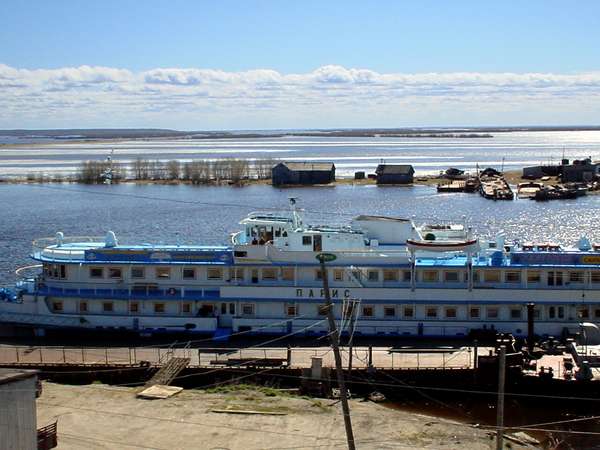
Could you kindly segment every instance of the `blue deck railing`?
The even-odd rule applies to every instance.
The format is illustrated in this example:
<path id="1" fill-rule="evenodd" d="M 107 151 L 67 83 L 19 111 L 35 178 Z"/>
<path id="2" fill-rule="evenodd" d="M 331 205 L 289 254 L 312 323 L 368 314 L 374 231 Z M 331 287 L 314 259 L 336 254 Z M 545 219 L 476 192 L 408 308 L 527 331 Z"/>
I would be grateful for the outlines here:
<path id="1" fill-rule="evenodd" d="M 145 290 L 139 289 L 111 289 L 99 288 L 95 289 L 85 288 L 80 289 L 76 288 L 42 287 L 35 292 L 39 295 L 43 295 L 73 297 L 100 298 L 107 299 L 162 299 L 166 300 L 195 299 L 216 299 L 220 298 L 220 290 L 216 289 L 207 289 L 183 290 L 175 288 L 159 289 L 149 289 Z"/>

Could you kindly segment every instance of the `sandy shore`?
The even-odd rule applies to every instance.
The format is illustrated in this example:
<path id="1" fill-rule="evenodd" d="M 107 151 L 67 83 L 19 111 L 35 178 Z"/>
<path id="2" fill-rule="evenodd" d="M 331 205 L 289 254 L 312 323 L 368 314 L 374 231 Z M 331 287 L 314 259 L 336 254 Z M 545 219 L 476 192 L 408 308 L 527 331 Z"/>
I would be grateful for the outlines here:
<path id="1" fill-rule="evenodd" d="M 234 389 L 228 388 L 215 392 L 187 390 L 167 400 L 142 400 L 135 397 L 136 389 L 97 384 L 81 386 L 62 385 L 44 382 L 42 396 L 37 400 L 38 428 L 58 419 L 59 449 L 129 449 L 140 448 L 163 449 L 311 449 L 315 448 L 332 449 L 345 447 L 344 427 L 339 404 L 333 400 L 293 396 L 273 389 L 244 387 Z M 357 448 L 362 449 L 466 448 L 471 449 L 489 449 L 495 446 L 489 432 L 453 421 L 400 411 L 367 401 L 351 399 L 351 410 Z M 218 413 L 214 409 L 233 409 L 280 413 L 275 415 Z M 513 442 L 511 448 L 533 448 L 518 445 Z"/>

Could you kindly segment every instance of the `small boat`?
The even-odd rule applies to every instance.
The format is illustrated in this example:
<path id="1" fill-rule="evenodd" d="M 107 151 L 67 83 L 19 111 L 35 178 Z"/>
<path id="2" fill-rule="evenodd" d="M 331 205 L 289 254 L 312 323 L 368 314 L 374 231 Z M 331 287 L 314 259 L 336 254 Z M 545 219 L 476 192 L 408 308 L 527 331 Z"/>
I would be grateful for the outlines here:
<path id="1" fill-rule="evenodd" d="M 518 184 L 517 189 L 517 194 L 519 198 L 530 198 L 534 197 L 538 191 L 544 187 L 544 183 L 532 182 L 526 182 Z"/>
<path id="2" fill-rule="evenodd" d="M 474 239 L 451 241 L 447 240 L 443 241 L 419 240 L 408 239 L 406 242 L 408 250 L 415 250 L 435 252 L 448 252 L 459 251 L 464 252 L 473 251 L 477 249 L 478 240 Z"/>

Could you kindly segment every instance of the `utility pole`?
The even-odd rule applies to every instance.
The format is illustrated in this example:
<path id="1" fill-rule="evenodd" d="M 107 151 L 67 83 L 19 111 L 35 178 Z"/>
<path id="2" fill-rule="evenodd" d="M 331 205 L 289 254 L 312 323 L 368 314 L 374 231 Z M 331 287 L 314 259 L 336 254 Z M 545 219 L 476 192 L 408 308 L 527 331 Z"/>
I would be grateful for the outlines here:
<path id="1" fill-rule="evenodd" d="M 352 370 L 353 356 L 353 339 L 356 323 L 356 316 L 358 315 L 359 307 L 360 302 L 356 300 L 350 300 L 351 307 L 349 331 L 350 331 L 350 336 L 348 342 L 349 361 L 348 362 L 348 372 L 350 376 Z"/>
<path id="2" fill-rule="evenodd" d="M 497 428 L 496 445 L 497 450 L 503 450 L 504 417 L 504 402 L 505 380 L 506 354 L 506 346 L 501 344 L 500 348 L 499 359 L 498 388 L 497 411 L 497 419 L 496 424 Z"/>
<path id="3" fill-rule="evenodd" d="M 330 338 L 335 360 L 337 380 L 340 391 L 340 399 L 341 401 L 348 447 L 349 450 L 355 450 L 355 446 L 351 420 L 346 388 L 343 374 L 342 361 L 339 348 L 339 332 L 336 325 L 334 316 L 333 305 L 331 298 L 329 289 L 328 276 L 325 264 L 326 260 L 334 260 L 336 255 L 326 254 L 320 254 L 316 256 L 320 262 L 324 293 L 325 300 L 327 308 L 327 314 L 330 333 Z"/>

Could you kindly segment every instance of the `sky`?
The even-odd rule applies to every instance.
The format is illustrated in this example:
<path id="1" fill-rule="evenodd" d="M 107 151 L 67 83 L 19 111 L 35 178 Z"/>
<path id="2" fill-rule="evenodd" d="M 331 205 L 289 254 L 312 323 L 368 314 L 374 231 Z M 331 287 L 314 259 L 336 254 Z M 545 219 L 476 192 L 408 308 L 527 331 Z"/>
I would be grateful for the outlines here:
<path id="1" fill-rule="evenodd" d="M 0 128 L 98 128 L 153 127 L 183 129 L 248 129 L 506 125 L 600 125 L 600 2 L 596 1 L 395 1 L 150 1 L 0 1 Z"/>

